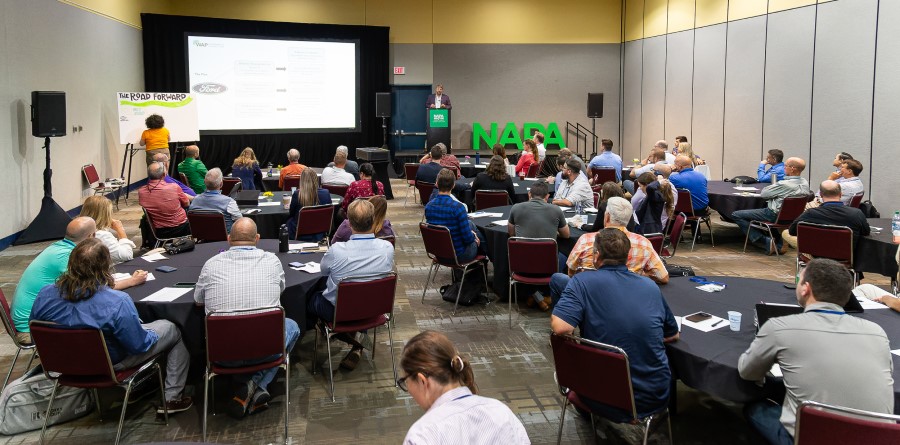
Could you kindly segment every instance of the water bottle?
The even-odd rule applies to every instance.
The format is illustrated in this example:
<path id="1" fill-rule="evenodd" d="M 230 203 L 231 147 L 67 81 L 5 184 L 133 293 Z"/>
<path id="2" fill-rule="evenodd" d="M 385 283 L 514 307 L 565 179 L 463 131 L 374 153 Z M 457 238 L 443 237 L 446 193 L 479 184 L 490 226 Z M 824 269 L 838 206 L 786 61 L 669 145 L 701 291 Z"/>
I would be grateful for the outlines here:
<path id="1" fill-rule="evenodd" d="M 895 212 L 892 218 L 891 227 L 893 239 L 893 243 L 900 243 L 900 211 L 895 211 Z"/>
<path id="2" fill-rule="evenodd" d="M 268 163 L 268 177 L 272 177 L 273 175 L 273 167 L 272 163 Z"/>
<path id="3" fill-rule="evenodd" d="M 583 208 L 582 204 L 580 202 L 576 202 L 575 205 L 575 220 L 578 226 L 580 227 L 585 221 L 584 215 Z"/>
<path id="4" fill-rule="evenodd" d="M 288 252 L 289 248 L 289 232 L 286 224 L 281 224 L 279 231 L 279 252 L 284 253 Z"/>
<path id="5" fill-rule="evenodd" d="M 481 164 L 480 157 L 480 151 L 476 151 L 476 164 Z"/>
<path id="6" fill-rule="evenodd" d="M 770 176 L 771 184 L 776 184 L 778 180 L 777 178 L 777 174 L 773 171 Z"/>

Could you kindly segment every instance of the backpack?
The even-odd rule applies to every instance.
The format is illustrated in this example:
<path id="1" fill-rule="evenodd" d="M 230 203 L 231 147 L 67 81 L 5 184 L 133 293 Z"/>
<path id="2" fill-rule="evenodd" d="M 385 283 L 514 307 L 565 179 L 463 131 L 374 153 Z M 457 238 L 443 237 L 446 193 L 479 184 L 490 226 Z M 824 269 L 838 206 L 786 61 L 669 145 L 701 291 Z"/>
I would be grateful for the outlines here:
<path id="1" fill-rule="evenodd" d="M 870 200 L 866 200 L 860 204 L 859 208 L 867 218 L 880 218 L 881 216 Z"/>
<path id="2" fill-rule="evenodd" d="M 54 382 L 45 376 L 40 365 L 38 365 L 19 378 L 12 381 L 5 387 L 0 395 L 0 434 L 11 435 L 42 428 Z M 54 425 L 76 419 L 88 414 L 94 409 L 94 403 L 91 390 L 64 386 L 59 386 L 57 390 L 50 419 L 47 425 Z"/>
<path id="3" fill-rule="evenodd" d="M 736 181 L 740 179 L 744 184 L 754 184 L 758 182 L 756 178 L 748 176 L 737 176 L 731 179 L 725 178 L 724 181 L 727 182 L 736 183 Z"/>
<path id="4" fill-rule="evenodd" d="M 464 306 L 471 306 L 486 299 L 481 294 L 484 290 L 484 267 L 479 267 L 470 270 L 466 275 L 465 284 L 459 297 L 459 305 Z M 440 287 L 440 292 L 444 301 L 456 303 L 457 295 L 459 291 L 459 287 L 462 283 L 461 279 L 461 273 L 454 269 L 453 274 L 453 283 Z"/>

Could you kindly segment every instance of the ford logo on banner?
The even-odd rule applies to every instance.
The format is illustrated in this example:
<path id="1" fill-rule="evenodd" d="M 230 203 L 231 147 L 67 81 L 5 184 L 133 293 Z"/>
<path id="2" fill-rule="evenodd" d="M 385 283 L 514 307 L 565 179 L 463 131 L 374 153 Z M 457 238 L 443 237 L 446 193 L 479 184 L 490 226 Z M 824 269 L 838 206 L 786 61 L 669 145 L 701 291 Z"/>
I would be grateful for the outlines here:
<path id="1" fill-rule="evenodd" d="M 224 85 L 215 83 L 208 82 L 200 83 L 193 86 L 192 89 L 194 91 L 201 94 L 217 94 L 225 92 L 228 88 Z"/>

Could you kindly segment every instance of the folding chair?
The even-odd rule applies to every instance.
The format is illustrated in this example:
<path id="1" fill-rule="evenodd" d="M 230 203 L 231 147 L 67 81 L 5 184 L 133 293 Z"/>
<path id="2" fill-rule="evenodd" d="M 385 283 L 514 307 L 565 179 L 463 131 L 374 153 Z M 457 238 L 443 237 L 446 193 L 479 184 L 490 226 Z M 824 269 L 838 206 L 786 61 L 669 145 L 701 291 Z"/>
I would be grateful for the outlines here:
<path id="1" fill-rule="evenodd" d="M 225 221 L 224 215 L 215 211 L 193 210 L 186 213 L 191 231 L 191 236 L 198 242 L 227 241 L 228 234 Z"/>
<path id="2" fill-rule="evenodd" d="M 419 193 L 420 201 L 423 206 L 427 205 L 433 192 L 435 188 L 435 184 L 419 181 L 415 181 L 415 186 Z"/>
<path id="3" fill-rule="evenodd" d="M 745 238 L 745 242 L 743 251 L 746 252 L 747 242 L 748 244 L 750 230 L 756 229 L 766 231 L 771 239 L 775 239 L 775 234 L 789 228 L 793 221 L 805 211 L 805 207 L 808 200 L 808 196 L 796 196 L 792 197 L 784 198 L 782 205 L 776 218 L 776 222 L 762 221 L 751 221 Z M 679 194 L 679 203 L 682 197 Z M 779 254 L 776 248 L 776 256 Z"/>
<path id="4" fill-rule="evenodd" d="M 208 402 L 213 395 L 210 391 L 211 380 L 218 375 L 233 375 L 248 374 L 280 366 L 285 372 L 284 443 L 288 444 L 288 435 L 290 376 L 290 368 L 289 355 L 286 351 L 284 325 L 285 320 L 284 309 L 279 306 L 261 308 L 224 311 L 218 311 L 207 314 L 205 318 L 207 359 L 204 377 L 204 399 L 202 431 L 204 441 L 206 441 Z M 251 361 L 260 359 L 256 364 L 232 367 L 220 365 L 229 362 Z M 213 400 L 213 415 L 215 415 L 215 404 Z"/>
<path id="5" fill-rule="evenodd" d="M 396 247 L 396 240 L 394 235 L 388 235 L 386 236 L 378 237 L 378 239 L 381 239 L 390 242 L 392 246 Z"/>
<path id="6" fill-rule="evenodd" d="M 440 266 L 448 267 L 452 270 L 462 270 L 462 275 L 453 314 L 457 312 L 459 300 L 466 276 L 473 266 L 482 266 L 484 270 L 485 290 L 489 289 L 486 278 L 488 258 L 483 255 L 478 255 L 469 262 L 462 263 L 458 261 L 450 232 L 447 227 L 425 223 L 420 223 L 419 225 L 427 255 L 433 261 L 423 290 L 422 303 L 424 303 L 425 295 L 430 284 L 435 279 Z"/>
<path id="7" fill-rule="evenodd" d="M 289 191 L 293 188 L 299 188 L 300 179 L 300 175 L 286 175 L 282 180 L 283 185 L 282 186 L 282 191 Z"/>
<path id="8" fill-rule="evenodd" d="M 508 307 L 509 313 L 509 326 L 512 327 L 512 306 L 515 299 L 517 308 L 517 289 L 515 285 L 519 283 L 538 286 L 549 286 L 551 277 L 554 273 L 558 272 L 559 265 L 558 260 L 558 247 L 555 239 L 541 238 L 509 237 L 508 242 L 509 276 L 510 274 Z"/>
<path id="9" fill-rule="evenodd" d="M 864 192 L 859 192 L 852 197 L 848 204 L 848 206 L 856 208 L 859 208 L 864 196 Z"/>
<path id="10" fill-rule="evenodd" d="M 0 289 L 0 316 L 3 326 L 16 348 L 16 352 L 7 374 L 4 380 L 2 389 L 0 387 L 0 393 L 7 385 L 20 354 L 24 350 L 31 350 L 31 355 L 25 370 L 30 369 L 36 354 L 36 349 L 34 343 L 28 344 L 22 343 L 17 336 L 18 332 L 12 319 L 10 307 L 5 296 Z"/>
<path id="11" fill-rule="evenodd" d="M 184 184 L 190 187 L 187 176 L 183 173 L 182 172 L 178 172 L 179 176 L 179 180 Z"/>
<path id="12" fill-rule="evenodd" d="M 644 234 L 643 236 L 650 241 L 654 251 L 655 251 L 659 254 L 662 251 L 665 239 L 665 235 L 662 233 L 651 233 L 649 234 Z"/>
<path id="13" fill-rule="evenodd" d="M 858 284 L 857 275 L 854 270 L 854 233 L 849 227 L 841 226 L 816 224 L 800 221 L 797 226 L 797 251 L 796 272 L 799 276 L 800 270 L 812 259 L 821 257 L 834 260 L 846 266 L 854 277 L 854 285 Z"/>
<path id="14" fill-rule="evenodd" d="M 328 237 L 331 231 L 334 217 L 334 206 L 330 204 L 322 204 L 324 205 L 302 207 L 298 213 L 297 226 L 297 230 L 295 236 L 296 239 L 303 235 L 314 235 L 324 233 L 324 237 L 328 246 L 330 246 L 330 241 Z"/>
<path id="15" fill-rule="evenodd" d="M 416 185 L 416 181 L 415 179 L 420 163 L 404 163 L 404 174 L 408 186 L 406 199 L 404 205 L 408 202 L 408 198 L 412 195 L 415 203 L 415 190 L 408 190 L 411 188 L 415 189 Z"/>
<path id="16" fill-rule="evenodd" d="M 332 401 L 335 401 L 334 383 L 330 342 L 332 336 L 343 333 L 350 333 L 373 329 L 372 356 L 374 356 L 377 339 L 377 327 L 387 325 L 389 336 L 389 345 L 395 383 L 397 379 L 397 370 L 393 350 L 393 339 L 390 321 L 393 317 L 394 302 L 397 278 L 396 273 L 392 272 L 386 276 L 367 276 L 345 277 L 338 284 L 334 316 L 333 320 L 322 320 L 321 326 L 317 326 L 317 332 L 322 328 L 326 337 L 325 343 L 328 356 L 328 372 Z M 318 344 L 319 338 L 317 334 L 314 352 L 314 368 L 318 362 Z"/>
<path id="17" fill-rule="evenodd" d="M 680 241 L 687 218 L 684 213 L 678 213 L 669 221 L 668 238 L 668 247 L 662 246 L 662 244 L 658 252 L 661 258 L 667 259 L 674 257 L 678 245 Z"/>
<path id="18" fill-rule="evenodd" d="M 475 206 L 476 210 L 482 210 L 487 208 L 505 206 L 509 205 L 510 198 L 508 193 L 504 190 L 477 190 L 475 193 Z"/>
<path id="19" fill-rule="evenodd" d="M 231 178 L 227 177 L 223 179 L 223 184 L 221 192 L 223 195 L 230 196 L 233 192 L 242 189 L 242 183 L 240 179 L 236 178 Z"/>
<path id="20" fill-rule="evenodd" d="M 558 385 L 566 389 L 564 393 L 565 400 L 559 426 L 557 445 L 561 442 L 566 409 L 570 403 L 583 410 L 590 412 L 590 408 L 579 398 L 585 397 L 606 405 L 631 413 L 631 424 L 643 426 L 643 443 L 646 444 L 653 418 L 659 414 L 666 414 L 670 442 L 672 438 L 671 422 L 667 407 L 644 418 L 638 418 L 630 372 L 630 363 L 626 352 L 621 348 L 569 335 L 563 336 L 551 334 L 551 342 L 556 370 L 555 374 Z M 593 412 L 591 418 L 593 427 Z"/>
<path id="21" fill-rule="evenodd" d="M 709 229 L 711 245 L 715 247 L 713 233 L 708 207 L 705 215 L 696 215 L 692 203 L 691 194 L 689 190 L 685 189 L 677 189 L 678 196 L 674 212 L 686 214 L 686 221 L 692 223 L 693 236 L 692 239 L 691 252 L 693 250 L 700 232 L 700 223 L 704 222 Z"/>
<path id="22" fill-rule="evenodd" d="M 343 197 L 346 193 L 350 186 L 345 185 L 323 184 L 321 187 L 329 191 L 330 194 L 338 195 Z"/>
<path id="23" fill-rule="evenodd" d="M 184 237 L 159 238 L 156 232 L 153 222 L 152 218 L 147 210 L 142 207 L 142 210 L 146 219 L 149 228 L 153 236 L 156 240 L 154 248 L 157 248 L 164 245 L 168 242 L 176 240 L 182 238 L 187 238 Z"/>
<path id="24" fill-rule="evenodd" d="M 104 335 L 101 330 L 90 328 L 72 329 L 62 327 L 54 323 L 32 320 L 29 324 L 31 334 L 37 349 L 46 376 L 54 382 L 46 412 L 51 412 L 59 385 L 92 390 L 97 405 L 98 413 L 102 416 L 97 388 L 125 387 L 125 395 L 119 420 L 115 442 L 119 443 L 129 397 L 136 378 L 149 369 L 155 369 L 160 385 L 161 400 L 166 424 L 168 424 L 168 414 L 164 391 L 165 387 L 160 367 L 155 357 L 137 367 L 116 371 L 109 355 Z M 41 431 L 40 442 L 43 443 L 50 416 L 45 416 L 43 427 Z M 145 376 L 139 380 L 143 381 L 150 376 Z"/>
<path id="25" fill-rule="evenodd" d="M 124 182 L 102 182 L 94 164 L 85 164 L 82 168 L 83 173 L 88 184 L 95 194 L 105 195 L 109 193 L 115 193 L 125 186 Z M 118 201 L 119 195 L 117 194 L 114 202 L 117 210 L 118 210 Z M 126 206 L 127 204 L 127 197 L 126 199 Z"/>
<path id="26" fill-rule="evenodd" d="M 863 443 L 869 445 L 891 445 L 900 443 L 900 416 L 873 412 L 809 401 L 804 401 L 798 406 L 794 440 L 795 445 L 833 445 L 853 443 Z"/>
<path id="27" fill-rule="evenodd" d="M 536 161 L 530 165 L 526 174 L 527 179 L 528 178 L 535 178 L 540 170 L 540 163 Z"/>
<path id="28" fill-rule="evenodd" d="M 591 176 L 593 179 L 593 184 L 601 186 L 607 182 L 611 182 L 618 183 L 615 168 L 611 167 L 590 167 Z"/>
<path id="29" fill-rule="evenodd" d="M 594 208 L 595 208 L 599 209 L 601 198 L 601 194 L 597 191 L 593 191 L 592 196 L 593 194 L 593 198 Z M 599 216 L 597 217 L 602 219 L 604 215 L 596 215 Z"/>

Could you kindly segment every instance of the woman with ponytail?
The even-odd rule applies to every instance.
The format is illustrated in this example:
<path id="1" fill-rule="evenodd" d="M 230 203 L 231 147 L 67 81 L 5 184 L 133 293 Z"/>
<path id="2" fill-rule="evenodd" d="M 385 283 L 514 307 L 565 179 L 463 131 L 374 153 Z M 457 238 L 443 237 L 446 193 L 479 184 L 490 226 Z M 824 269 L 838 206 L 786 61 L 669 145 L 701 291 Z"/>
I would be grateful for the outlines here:
<path id="1" fill-rule="evenodd" d="M 471 364 L 461 356 L 454 345 L 444 334 L 433 331 L 424 331 L 411 339 L 404 348 L 400 362 L 403 376 L 396 382 L 400 388 L 409 392 L 414 399 L 426 412 L 409 430 L 404 441 L 404 445 L 421 444 L 531 444 L 522 423 L 505 404 L 494 399 L 479 396 Z"/>
<path id="2" fill-rule="evenodd" d="M 360 167 L 360 179 L 350 184 L 349 188 L 345 194 L 342 204 L 342 212 L 345 214 L 350 203 L 357 198 L 363 198 L 378 195 L 384 195 L 384 189 L 383 185 L 380 181 L 376 181 L 374 177 L 374 167 L 369 163 L 363 163 Z"/>

